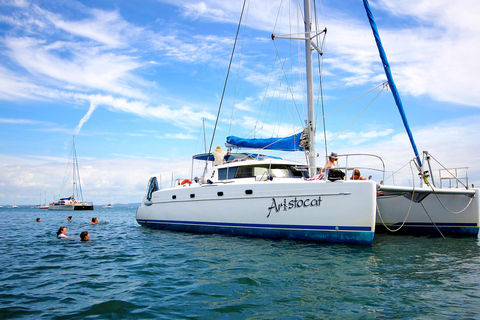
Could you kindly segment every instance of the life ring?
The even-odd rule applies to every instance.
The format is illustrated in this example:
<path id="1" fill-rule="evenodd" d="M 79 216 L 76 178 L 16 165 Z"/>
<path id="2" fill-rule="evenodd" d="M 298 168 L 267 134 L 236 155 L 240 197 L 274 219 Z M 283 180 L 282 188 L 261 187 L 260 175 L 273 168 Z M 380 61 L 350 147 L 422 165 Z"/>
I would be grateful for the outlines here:
<path id="1" fill-rule="evenodd" d="M 182 185 L 188 184 L 187 183 L 191 185 L 192 183 L 190 180 L 186 179 L 182 181 L 181 184 Z"/>

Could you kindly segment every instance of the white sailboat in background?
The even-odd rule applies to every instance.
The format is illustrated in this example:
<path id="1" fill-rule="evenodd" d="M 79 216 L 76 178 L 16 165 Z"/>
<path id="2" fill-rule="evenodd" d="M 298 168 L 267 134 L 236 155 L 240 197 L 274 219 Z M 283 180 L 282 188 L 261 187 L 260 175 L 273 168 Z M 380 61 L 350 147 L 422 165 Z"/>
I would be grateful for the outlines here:
<path id="1" fill-rule="evenodd" d="M 43 203 L 44 204 L 40 204 L 36 207 L 39 209 L 48 209 L 49 207 L 50 206 L 46 204 L 46 190 L 45 192 L 45 199 Z M 42 203 L 42 197 L 40 193 L 40 203 Z"/>
<path id="2" fill-rule="evenodd" d="M 109 203 L 106 205 L 101 207 L 104 208 L 114 208 L 114 205 L 112 203 L 112 199 L 113 198 L 109 197 Z"/>
<path id="3" fill-rule="evenodd" d="M 203 177 L 198 179 L 177 179 L 171 188 L 159 189 L 156 177 L 151 178 L 142 204 L 137 210 L 136 219 L 139 224 L 155 228 L 191 232 L 218 233 L 272 238 L 293 239 L 359 244 L 371 244 L 374 238 L 376 205 L 376 185 L 374 181 L 324 180 L 310 180 L 304 178 L 317 176 L 315 142 L 316 124 L 314 116 L 313 89 L 312 50 L 318 49 L 312 40 L 325 32 L 311 29 L 311 5 L 309 0 L 304 0 L 304 36 L 299 39 L 305 42 L 308 119 L 303 140 L 300 133 L 289 137 L 285 146 L 283 137 L 266 141 L 269 149 L 297 151 L 304 151 L 308 158 L 308 165 L 263 155 L 247 153 L 233 153 L 225 157 L 225 163 L 215 166 L 207 165 L 207 161 L 214 162 L 214 157 L 211 153 L 194 156 L 193 159 L 206 161 Z"/>
<path id="4" fill-rule="evenodd" d="M 93 202 L 87 202 L 83 201 L 83 196 L 82 192 L 80 176 L 78 166 L 78 162 L 76 152 L 75 143 L 75 139 L 73 136 L 72 161 L 72 170 L 73 168 L 72 177 L 72 195 L 67 198 L 61 198 L 59 201 L 50 203 L 48 210 L 64 210 L 68 211 L 75 210 L 94 210 Z M 74 198 L 76 194 L 77 198 Z"/>

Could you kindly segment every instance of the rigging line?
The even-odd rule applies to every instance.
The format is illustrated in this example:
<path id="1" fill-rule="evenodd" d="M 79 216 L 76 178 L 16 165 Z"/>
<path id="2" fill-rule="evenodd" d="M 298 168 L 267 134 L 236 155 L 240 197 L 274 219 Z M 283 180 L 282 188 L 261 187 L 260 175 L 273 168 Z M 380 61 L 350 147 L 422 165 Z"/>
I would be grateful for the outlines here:
<path id="1" fill-rule="evenodd" d="M 294 106 L 294 108 L 297 112 L 297 114 L 299 117 L 300 120 L 302 117 L 300 115 L 293 92 L 292 88 L 288 80 L 288 77 L 285 71 L 284 65 L 280 59 L 279 59 L 281 66 L 281 68 L 287 83 L 287 88 L 289 93 L 290 92 Z M 276 50 L 278 57 L 279 55 L 278 49 L 277 47 L 274 40 L 274 46 Z"/>
<path id="2" fill-rule="evenodd" d="M 268 115 L 269 115 L 269 111 L 273 103 L 273 100 L 275 99 L 272 98 L 269 103 L 263 121 L 259 130 L 263 129 L 266 123 Z M 277 87 L 276 85 L 275 90 L 273 94 L 272 92 L 272 97 L 274 97 L 274 93 L 276 94 L 276 92 L 280 93 L 281 87 L 281 81 L 278 85 L 280 87 L 277 91 Z M 274 122 L 275 124 L 275 121 Z M 272 134 L 273 136 L 273 133 Z"/>
<path id="3" fill-rule="evenodd" d="M 313 1 L 314 7 L 314 11 L 315 20 L 314 18 L 315 24 L 315 34 L 318 34 L 317 33 L 318 25 L 318 18 L 317 13 L 316 2 L 315 0 Z M 320 62 L 321 58 L 319 56 L 318 51 L 316 55 L 317 56 L 317 60 L 319 76 L 319 87 L 321 87 L 321 69 Z M 319 36 L 315 35 L 315 39 L 314 37 L 317 47 L 318 47 L 319 44 L 318 37 Z M 315 113 L 316 111 L 315 118 L 318 118 L 318 108 L 315 108 Z M 316 123 L 315 126 L 315 131 L 314 131 L 316 134 Z M 317 104 L 318 106 L 318 101 L 319 97 L 317 100 Z"/>
<path id="4" fill-rule="evenodd" d="M 389 179 L 389 178 L 394 176 L 395 173 L 397 173 L 410 163 L 411 159 L 410 161 L 403 165 L 402 167 L 395 171 L 393 171 L 391 175 L 387 176 L 384 180 L 385 181 Z"/>
<path id="5" fill-rule="evenodd" d="M 202 118 L 202 124 L 199 129 L 199 131 L 197 135 L 197 142 L 196 142 L 194 150 L 196 154 L 198 149 L 199 150 L 198 146 L 201 141 L 202 129 L 203 127 L 203 134 L 205 131 L 205 120 L 206 119 Z M 204 142 L 204 146 L 205 152 L 206 154 L 206 142 Z"/>
<path id="6" fill-rule="evenodd" d="M 212 147 L 215 136 L 217 126 L 223 101 L 226 89 L 228 79 L 234 54 L 237 41 L 239 32 L 240 31 L 241 23 L 245 7 L 246 1 L 248 0 L 244 0 L 244 1 L 241 13 L 237 30 L 233 48 L 232 49 L 229 65 L 227 73 L 225 80 L 224 86 L 217 115 L 213 132 L 211 142 L 210 141 L 209 154 L 211 151 Z M 205 161 L 205 169 L 206 169 L 208 165 L 208 161 Z"/>
<path id="7" fill-rule="evenodd" d="M 469 201 L 465 207 L 462 210 L 458 211 L 453 211 L 447 208 L 444 204 L 440 199 L 434 187 L 430 183 L 426 184 L 429 186 L 436 197 L 441 206 L 447 211 L 452 214 L 459 214 L 463 212 L 469 207 L 473 200 L 474 196 L 474 195 L 471 196 Z M 425 177 L 422 171 L 420 170 L 419 170 L 422 177 L 424 181 L 426 181 Z M 434 158 L 435 161 L 443 167 L 444 166 L 440 163 Z M 432 158 L 433 158 L 433 156 L 429 154 Z M 449 171 L 446 169 L 445 169 L 445 170 Z"/>
<path id="8" fill-rule="evenodd" d="M 384 88 L 382 88 L 382 89 L 362 111 L 352 121 L 349 125 L 345 128 L 336 136 L 327 144 L 330 144 L 337 138 L 346 130 L 354 123 L 367 108 L 373 103 L 376 98 L 380 95 Z"/>
<path id="9" fill-rule="evenodd" d="M 279 62 L 280 60 L 280 58 L 277 51 L 277 55 L 275 56 L 275 60 L 272 66 L 272 70 L 271 70 L 266 89 L 264 93 L 258 114 L 257 119 L 254 126 L 245 136 L 248 136 L 251 132 L 255 132 L 254 134 L 259 131 L 256 131 L 254 130 L 256 130 L 261 113 L 263 109 L 263 107 L 265 103 L 267 94 L 269 90 L 276 64 L 278 59 Z"/>
<path id="10" fill-rule="evenodd" d="M 440 199 L 438 195 L 431 185 L 429 185 L 432 189 L 432 190 L 436 197 L 439 202 L 444 209 L 450 213 L 455 215 L 463 212 L 469 207 L 473 200 L 474 196 L 474 195 L 471 196 L 469 201 L 465 207 L 462 210 L 458 211 L 453 211 L 447 208 Z"/>
<path id="11" fill-rule="evenodd" d="M 468 189 L 468 186 L 466 185 L 453 174 L 445 167 L 434 157 L 429 153 L 428 153 L 437 163 L 453 177 L 455 177 L 455 180 L 461 183 L 465 188 L 466 189 Z"/>
<path id="12" fill-rule="evenodd" d="M 246 28 L 247 27 L 244 27 L 244 31 L 243 33 L 241 50 L 239 56 L 238 68 L 236 80 L 235 85 L 234 95 L 231 115 L 229 128 L 228 135 L 230 135 L 231 131 L 235 106 L 237 91 L 239 79 L 241 65 L 242 61 L 244 45 L 245 40 Z M 245 26 L 248 20 L 249 7 L 248 5 L 247 9 L 245 21 Z"/>
<path id="13" fill-rule="evenodd" d="M 274 33 L 274 32 L 276 28 L 277 24 L 280 14 L 281 9 L 283 6 L 283 0 L 282 0 L 278 8 L 277 16 L 274 24 L 273 31 L 272 33 Z"/>
<path id="14" fill-rule="evenodd" d="M 317 105 L 321 103 L 323 125 L 325 157 L 329 156 L 328 155 L 326 127 L 325 114 L 325 109 L 323 92 L 322 77 L 323 55 L 317 55 L 319 74 L 319 92 L 320 94 L 318 98 L 320 101 L 317 100 Z M 320 7 L 322 11 L 322 18 L 323 16 L 325 34 L 323 38 L 321 46 L 320 47 L 318 37 L 316 37 L 317 47 L 321 48 L 323 54 L 325 44 L 326 34 L 327 31 L 325 17 L 323 11 L 323 6 L 321 0 L 320 1 Z M 315 18 L 317 29 L 318 27 L 318 19 L 316 7 L 316 1 L 314 1 L 315 11 Z M 318 107 L 317 110 L 316 118 L 318 118 Z M 315 125 L 317 128 L 317 124 L 315 121 Z"/>
<path id="15" fill-rule="evenodd" d="M 76 151 L 75 147 L 75 145 L 73 150 L 74 152 L 74 161 L 76 168 L 77 177 L 75 178 L 78 178 L 78 187 L 76 182 L 77 196 L 78 194 L 78 189 L 80 192 L 80 198 L 83 203 L 83 195 L 81 186 L 80 173 L 78 167 L 78 163 Z"/>
<path id="16" fill-rule="evenodd" d="M 413 183 L 413 192 L 411 196 L 410 201 L 409 210 L 408 208 L 407 214 L 404 220 L 400 226 L 396 229 L 394 230 L 389 228 L 384 221 L 380 212 L 378 204 L 378 199 L 376 202 L 376 206 L 378 214 L 383 225 L 387 230 L 393 233 L 398 231 L 403 227 L 406 222 L 411 211 L 412 203 L 413 205 L 413 200 L 415 192 L 415 186 Z M 414 176 L 413 169 L 411 164 L 412 160 L 411 160 L 406 164 L 410 164 L 410 167 L 412 175 L 412 179 L 416 178 Z"/>
<path id="17" fill-rule="evenodd" d="M 292 7 L 292 1 L 289 1 L 289 11 L 288 18 L 289 30 L 290 34 L 293 34 L 292 13 L 293 12 Z M 294 83 L 293 79 L 294 75 L 293 70 L 294 70 L 293 65 L 293 59 L 291 58 L 289 59 L 290 65 L 290 77 L 292 85 Z M 293 44 L 299 42 L 297 41 L 293 42 L 293 39 L 289 39 L 289 45 L 290 57 L 293 57 Z M 295 129 L 295 110 L 292 110 L 292 113 L 290 114 L 291 120 L 292 128 Z M 287 100 L 288 92 L 289 91 L 285 92 L 284 101 L 285 105 L 287 104 Z M 298 23 L 295 24 L 295 25 L 297 29 L 294 31 L 298 31 Z M 291 108 L 288 107 L 286 111 L 290 112 Z M 301 121 L 301 118 L 298 119 Z"/>
<path id="18" fill-rule="evenodd" d="M 248 132 L 246 136 L 249 136 L 253 131 L 253 138 L 262 128 L 263 130 L 263 125 L 265 124 L 265 120 L 264 119 L 264 123 L 261 128 L 257 129 L 258 124 L 261 114 L 270 85 L 270 83 L 272 79 L 273 71 L 274 73 L 276 63 L 278 57 L 278 61 L 282 61 L 279 55 L 278 50 L 276 50 L 276 54 L 274 64 L 273 64 L 266 90 L 265 91 L 260 109 L 258 113 L 257 119 L 254 127 Z M 276 27 L 279 20 L 280 14 L 283 7 L 283 0 L 282 0 L 278 8 L 277 15 L 272 32 L 272 35 L 275 34 Z M 268 114 L 268 109 L 265 116 L 265 119 Z M 289 4 L 290 6 L 290 1 Z"/>
<path id="19" fill-rule="evenodd" d="M 334 113 L 348 105 L 352 103 L 366 95 L 382 86 L 384 87 L 380 92 L 384 90 L 388 83 L 389 82 L 385 82 L 375 87 L 369 91 L 350 101 L 336 109 L 330 112 L 323 117 L 326 117 Z M 314 121 L 316 122 L 319 120 L 318 118 Z"/>

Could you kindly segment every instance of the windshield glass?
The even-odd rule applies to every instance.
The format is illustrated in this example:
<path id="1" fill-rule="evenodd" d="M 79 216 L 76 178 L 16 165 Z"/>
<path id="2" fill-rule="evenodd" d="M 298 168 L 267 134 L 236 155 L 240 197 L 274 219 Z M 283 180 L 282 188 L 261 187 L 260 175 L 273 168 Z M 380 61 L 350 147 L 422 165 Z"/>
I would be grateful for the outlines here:
<path id="1" fill-rule="evenodd" d="M 223 180 L 237 178 L 250 178 L 254 177 L 257 178 L 266 177 L 270 174 L 275 178 L 302 178 L 303 176 L 302 171 L 297 171 L 294 167 L 285 165 L 278 165 L 278 164 L 269 166 L 268 164 L 261 164 L 263 165 L 244 166 L 225 168 L 219 169 L 218 174 L 219 180 Z"/>

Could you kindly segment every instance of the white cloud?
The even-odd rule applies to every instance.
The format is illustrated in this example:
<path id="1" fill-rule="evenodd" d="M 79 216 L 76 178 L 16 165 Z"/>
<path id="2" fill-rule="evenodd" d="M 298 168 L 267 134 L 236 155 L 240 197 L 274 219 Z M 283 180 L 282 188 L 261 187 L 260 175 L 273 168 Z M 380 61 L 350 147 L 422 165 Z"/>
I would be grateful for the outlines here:
<path id="1" fill-rule="evenodd" d="M 54 84 L 66 89 L 70 86 L 70 89 L 81 91 L 89 89 L 102 90 L 128 97 L 143 98 L 147 97 L 140 91 L 127 84 L 134 81 L 135 77 L 130 74 L 141 65 L 134 58 L 123 55 L 115 55 L 110 53 L 90 52 L 81 43 L 75 44 L 56 43 L 52 46 L 45 43 L 45 41 L 31 38 L 18 38 L 6 37 L 5 44 L 9 50 L 9 57 L 36 77 L 48 76 L 50 84 Z M 69 59 L 62 57 L 62 51 L 68 47 L 71 54 Z M 44 84 L 49 84 L 43 79 Z"/>
<path id="2" fill-rule="evenodd" d="M 120 15 L 115 11 L 111 12 L 94 9 L 90 11 L 91 17 L 87 19 L 75 21 L 67 21 L 60 16 L 51 12 L 45 11 L 37 7 L 37 12 L 42 12 L 45 16 L 54 26 L 71 34 L 93 40 L 98 43 L 104 44 L 112 48 L 122 47 L 126 45 L 125 40 L 122 34 L 133 27 L 133 26 L 127 24 Z"/>
<path id="3" fill-rule="evenodd" d="M 188 140 L 195 140 L 198 138 L 191 134 L 179 133 L 173 133 L 175 134 L 169 133 L 164 134 L 166 135 L 161 136 L 157 136 L 157 138 L 164 139 L 171 139 Z"/>
<path id="4" fill-rule="evenodd" d="M 479 21 L 475 16 L 480 10 L 480 3 L 473 1 L 402 1 L 384 0 L 374 8 L 374 16 L 382 10 L 389 10 L 389 13 L 408 19 L 409 23 L 398 27 L 386 27 L 382 20 L 376 22 L 390 62 L 395 80 L 403 93 L 416 96 L 427 95 L 434 100 L 480 107 L 480 85 L 470 80 L 476 78 L 476 70 L 480 69 L 480 46 Z M 338 70 L 351 75 L 342 79 L 348 84 L 362 84 L 372 82 L 383 73 L 370 27 L 359 21 L 349 19 L 333 20 L 327 21 L 329 28 L 326 57 L 329 57 L 329 49 L 338 57 L 325 59 L 325 64 L 329 71 Z"/>
<path id="5" fill-rule="evenodd" d="M 80 121 L 78 125 L 75 129 L 74 131 L 74 135 L 78 134 L 81 129 L 83 125 L 90 117 L 92 113 L 96 108 L 96 105 L 92 103 L 91 103 L 88 111 Z"/>
<path id="6" fill-rule="evenodd" d="M 203 110 L 196 111 L 192 106 L 184 106 L 175 109 L 167 105 L 152 106 L 142 101 L 132 101 L 122 98 L 116 98 L 111 96 L 99 95 L 76 95 L 76 97 L 90 102 L 94 107 L 103 106 L 113 111 L 117 111 L 129 113 L 146 118 L 162 119 L 162 120 L 167 121 L 177 126 L 190 128 L 195 127 L 202 123 L 202 119 L 215 120 L 215 115 Z"/>
<path id="7" fill-rule="evenodd" d="M 165 183 L 171 176 L 170 172 L 176 172 L 180 168 L 191 168 L 190 159 L 81 159 L 81 175 L 84 201 L 93 201 L 95 205 L 106 203 L 111 195 L 116 201 L 124 203 L 135 202 L 142 202 L 148 180 L 152 176 L 163 173 Z M 47 201 L 51 201 L 53 196 L 57 198 L 70 194 L 71 190 L 67 185 L 62 189 L 64 169 L 66 165 L 65 159 L 53 159 L 19 158 L 0 154 L 0 184 L 9 185 L 9 189 L 0 191 L 0 204 L 12 203 L 15 196 L 18 204 L 36 204 L 39 200 L 38 195 L 47 192 Z M 160 173 L 157 168 L 163 168 Z"/>
<path id="8" fill-rule="evenodd" d="M 7 124 L 17 124 L 21 125 L 28 124 L 37 124 L 46 123 L 46 122 L 28 119 L 16 119 L 0 118 L 0 123 Z"/>

